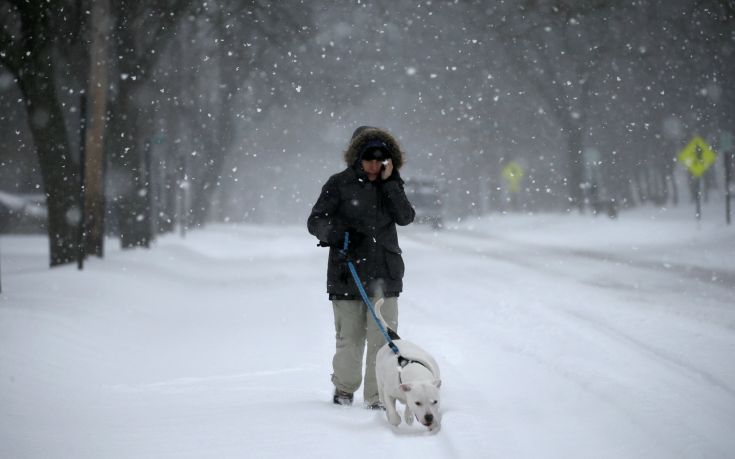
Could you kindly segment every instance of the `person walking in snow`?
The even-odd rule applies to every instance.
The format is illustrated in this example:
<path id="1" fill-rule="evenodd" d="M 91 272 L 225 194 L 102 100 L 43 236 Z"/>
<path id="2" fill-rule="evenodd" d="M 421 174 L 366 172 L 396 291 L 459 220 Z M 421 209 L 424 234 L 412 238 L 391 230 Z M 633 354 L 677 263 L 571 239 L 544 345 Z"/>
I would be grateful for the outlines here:
<path id="1" fill-rule="evenodd" d="M 352 403 L 354 394 L 363 382 L 362 363 L 367 343 L 367 351 L 364 375 L 363 398 L 367 408 L 380 408 L 375 372 L 376 353 L 385 341 L 362 298 L 345 262 L 351 259 L 373 305 L 380 297 L 386 299 L 381 309 L 382 315 L 393 330 L 397 330 L 397 299 L 403 288 L 404 264 L 398 242 L 396 225 L 404 226 L 412 223 L 416 214 L 403 189 L 403 182 L 398 171 L 404 163 L 404 154 L 394 137 L 384 130 L 369 126 L 361 126 L 355 130 L 344 154 L 346 169 L 329 177 L 307 221 L 308 231 L 324 245 L 330 247 L 327 272 L 327 292 L 333 306 L 336 335 L 336 349 L 333 359 L 332 381 L 335 387 L 333 399 L 334 404 L 348 405 Z M 346 256 L 342 251 L 346 232 L 348 236 L 348 250 Z"/>

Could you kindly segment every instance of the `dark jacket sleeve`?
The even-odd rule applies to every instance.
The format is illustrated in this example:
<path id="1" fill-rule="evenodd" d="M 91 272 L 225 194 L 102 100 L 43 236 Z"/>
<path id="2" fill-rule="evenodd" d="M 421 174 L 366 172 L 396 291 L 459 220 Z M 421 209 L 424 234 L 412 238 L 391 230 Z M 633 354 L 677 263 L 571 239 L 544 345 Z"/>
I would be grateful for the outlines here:
<path id="1" fill-rule="evenodd" d="M 415 217 L 415 211 L 405 194 L 403 187 L 403 182 L 396 171 L 388 181 L 384 182 L 383 187 L 384 198 L 390 213 L 397 225 L 404 226 L 413 222 Z"/>
<path id="2" fill-rule="evenodd" d="M 336 216 L 340 202 L 340 196 L 339 189 L 336 178 L 332 176 L 323 187 L 320 195 L 312 210 L 307 222 L 308 232 L 321 241 L 333 246 L 338 246 L 344 234 L 345 226 Z"/>

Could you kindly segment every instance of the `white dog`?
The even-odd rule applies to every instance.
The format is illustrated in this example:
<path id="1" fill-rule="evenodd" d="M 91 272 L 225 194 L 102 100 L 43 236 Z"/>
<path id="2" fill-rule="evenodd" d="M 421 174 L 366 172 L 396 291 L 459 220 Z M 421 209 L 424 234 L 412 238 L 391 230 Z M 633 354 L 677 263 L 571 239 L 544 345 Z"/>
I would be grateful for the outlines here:
<path id="1" fill-rule="evenodd" d="M 386 409 L 386 415 L 389 422 L 397 427 L 401 422 L 401 418 L 396 409 L 395 403 L 397 399 L 405 405 L 404 421 L 409 425 L 413 424 L 414 417 L 431 431 L 437 431 L 441 427 L 440 400 L 440 390 L 441 382 L 439 368 L 433 357 L 417 345 L 401 338 L 392 330 L 388 327 L 380 312 L 380 307 L 383 303 L 384 299 L 379 299 L 375 305 L 376 314 L 382 324 L 399 350 L 399 356 L 386 344 L 378 351 L 376 359 L 376 376 L 380 401 Z"/>

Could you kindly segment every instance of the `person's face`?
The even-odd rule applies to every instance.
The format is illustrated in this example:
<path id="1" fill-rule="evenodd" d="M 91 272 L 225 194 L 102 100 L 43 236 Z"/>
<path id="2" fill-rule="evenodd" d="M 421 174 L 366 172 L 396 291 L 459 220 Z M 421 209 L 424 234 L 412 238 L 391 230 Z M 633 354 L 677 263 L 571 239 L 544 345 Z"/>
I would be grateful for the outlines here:
<path id="1" fill-rule="evenodd" d="M 370 160 L 362 160 L 362 167 L 364 171 L 367 175 L 369 180 L 372 181 L 376 180 L 379 175 L 381 171 L 382 164 L 382 160 L 376 159 L 372 159 Z"/>

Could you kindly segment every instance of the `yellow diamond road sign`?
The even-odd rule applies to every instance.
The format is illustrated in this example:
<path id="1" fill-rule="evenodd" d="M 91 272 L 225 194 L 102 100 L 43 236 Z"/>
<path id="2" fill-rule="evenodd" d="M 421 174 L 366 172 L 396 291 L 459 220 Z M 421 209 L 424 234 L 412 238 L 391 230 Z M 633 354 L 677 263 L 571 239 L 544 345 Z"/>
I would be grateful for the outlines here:
<path id="1" fill-rule="evenodd" d="M 716 160 L 716 154 L 706 142 L 699 136 L 695 136 L 683 150 L 679 153 L 678 160 L 687 167 L 692 175 L 699 178 Z"/>
<path id="2" fill-rule="evenodd" d="M 520 182 L 524 174 L 523 168 L 517 163 L 511 160 L 502 170 L 502 174 L 509 183 L 509 191 L 514 192 L 520 192 Z"/>

